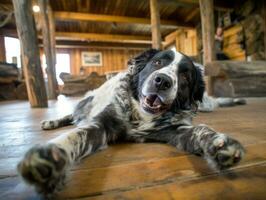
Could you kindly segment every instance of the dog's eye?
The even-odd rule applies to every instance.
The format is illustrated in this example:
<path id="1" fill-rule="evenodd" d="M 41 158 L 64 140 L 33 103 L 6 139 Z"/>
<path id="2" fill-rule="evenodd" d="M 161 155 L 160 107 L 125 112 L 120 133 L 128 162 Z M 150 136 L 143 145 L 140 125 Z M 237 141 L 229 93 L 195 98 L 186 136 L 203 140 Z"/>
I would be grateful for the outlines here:
<path id="1" fill-rule="evenodd" d="M 187 81 L 188 79 L 187 75 L 185 74 L 181 74 L 180 76 L 182 80 Z"/>
<path id="2" fill-rule="evenodd" d="M 153 61 L 153 64 L 157 66 L 160 66 L 161 65 L 161 61 L 160 60 L 157 60 Z"/>

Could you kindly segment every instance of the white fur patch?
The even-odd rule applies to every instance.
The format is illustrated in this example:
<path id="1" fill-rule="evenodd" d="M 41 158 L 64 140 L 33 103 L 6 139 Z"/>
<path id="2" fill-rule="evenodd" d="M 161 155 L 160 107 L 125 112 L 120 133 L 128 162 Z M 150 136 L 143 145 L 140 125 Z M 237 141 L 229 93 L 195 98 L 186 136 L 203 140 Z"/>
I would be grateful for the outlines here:
<path id="1" fill-rule="evenodd" d="M 46 121 L 42 121 L 41 124 L 41 128 L 44 130 L 49 130 L 57 128 L 59 125 L 59 124 L 58 120 L 50 120 Z"/>
<path id="2" fill-rule="evenodd" d="M 175 56 L 175 57 L 172 63 L 170 64 L 175 64 L 176 65 L 177 64 L 182 60 L 183 56 L 182 54 L 176 51 L 171 51 L 174 52 Z"/>
<path id="3" fill-rule="evenodd" d="M 120 87 L 119 82 L 121 78 L 125 77 L 126 73 L 124 72 L 118 74 L 109 80 L 104 83 L 101 87 L 93 91 L 87 93 L 85 97 L 92 96 L 94 97 L 91 103 L 91 106 L 92 108 L 87 116 L 87 122 L 82 122 L 86 124 L 88 123 L 96 116 L 103 111 L 106 107 L 107 106 L 115 101 L 116 89 Z M 79 125 L 82 126 L 82 124 Z"/>

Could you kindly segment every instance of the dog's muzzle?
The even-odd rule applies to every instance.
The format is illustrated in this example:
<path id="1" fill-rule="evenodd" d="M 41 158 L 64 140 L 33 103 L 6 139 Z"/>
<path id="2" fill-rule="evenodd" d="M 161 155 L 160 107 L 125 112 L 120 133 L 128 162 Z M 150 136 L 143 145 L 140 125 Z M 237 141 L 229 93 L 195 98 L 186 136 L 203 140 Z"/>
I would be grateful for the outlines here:
<path id="1" fill-rule="evenodd" d="M 154 79 L 153 82 L 154 85 L 157 90 L 167 90 L 171 88 L 172 86 L 172 81 L 170 77 L 165 74 L 159 73 L 161 74 L 157 74 Z"/>

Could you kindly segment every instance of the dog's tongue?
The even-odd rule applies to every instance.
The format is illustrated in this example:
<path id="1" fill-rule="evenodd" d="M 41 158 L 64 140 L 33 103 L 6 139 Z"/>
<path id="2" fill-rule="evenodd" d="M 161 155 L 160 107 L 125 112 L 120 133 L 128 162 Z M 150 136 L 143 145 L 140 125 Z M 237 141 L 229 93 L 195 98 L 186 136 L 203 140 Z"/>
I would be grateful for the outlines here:
<path id="1" fill-rule="evenodd" d="M 162 104 L 161 100 L 160 99 L 157 95 L 151 95 L 147 97 L 147 102 L 148 102 L 150 106 L 155 107 Z"/>

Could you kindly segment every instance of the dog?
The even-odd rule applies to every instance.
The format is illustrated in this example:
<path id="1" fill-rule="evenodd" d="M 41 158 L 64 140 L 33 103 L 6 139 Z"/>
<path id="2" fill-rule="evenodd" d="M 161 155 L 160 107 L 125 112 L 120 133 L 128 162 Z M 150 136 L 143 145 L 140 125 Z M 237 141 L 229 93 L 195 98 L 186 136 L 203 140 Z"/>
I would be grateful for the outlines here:
<path id="1" fill-rule="evenodd" d="M 238 141 L 222 133 L 217 132 L 205 125 L 192 126 L 192 121 L 197 109 L 198 102 L 202 101 L 205 87 L 202 75 L 201 69 L 193 64 L 190 58 L 178 52 L 170 50 L 161 51 L 150 49 L 132 59 L 128 63 L 128 71 L 120 73 L 106 82 L 99 88 L 93 91 L 89 91 L 77 105 L 73 113 L 60 119 L 41 122 L 42 129 L 48 130 L 74 124 L 78 127 L 50 141 L 46 144 L 32 147 L 25 155 L 18 165 L 18 172 L 27 183 L 34 185 L 37 191 L 46 195 L 52 194 L 62 188 L 68 169 L 79 160 L 93 153 L 106 148 L 109 144 L 123 141 L 142 142 L 160 142 L 169 144 L 179 149 L 201 156 L 206 159 L 210 166 L 218 170 L 226 169 L 238 163 L 244 156 L 244 148 Z"/>

